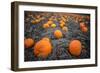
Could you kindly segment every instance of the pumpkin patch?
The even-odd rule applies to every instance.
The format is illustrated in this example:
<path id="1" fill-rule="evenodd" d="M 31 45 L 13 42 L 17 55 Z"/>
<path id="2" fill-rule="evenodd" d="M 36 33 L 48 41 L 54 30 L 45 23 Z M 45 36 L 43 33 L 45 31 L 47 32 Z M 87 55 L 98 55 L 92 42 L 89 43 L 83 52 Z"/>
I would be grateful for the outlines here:
<path id="1" fill-rule="evenodd" d="M 91 45 L 90 40 L 90 27 L 91 29 L 90 19 L 91 19 L 89 14 L 74 13 L 60 12 L 49 12 L 31 11 L 25 11 L 24 14 L 25 15 L 24 18 L 24 49 L 24 61 L 44 61 L 61 60 L 79 59 L 85 59 L 90 58 L 90 43 Z"/>

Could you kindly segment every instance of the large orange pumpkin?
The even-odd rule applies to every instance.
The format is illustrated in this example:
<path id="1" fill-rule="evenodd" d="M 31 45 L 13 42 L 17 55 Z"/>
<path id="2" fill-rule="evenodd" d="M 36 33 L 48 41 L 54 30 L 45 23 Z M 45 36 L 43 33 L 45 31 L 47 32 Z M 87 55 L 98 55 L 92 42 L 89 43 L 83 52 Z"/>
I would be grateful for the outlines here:
<path id="1" fill-rule="evenodd" d="M 54 32 L 54 36 L 59 39 L 59 38 L 63 37 L 63 35 L 61 31 L 59 30 L 55 30 Z"/>
<path id="2" fill-rule="evenodd" d="M 38 57 L 44 58 L 42 59 L 49 57 L 47 56 L 51 53 L 52 49 L 52 46 L 48 38 L 43 38 L 43 39 L 37 42 L 34 47 L 34 51 L 33 51 L 35 56 Z"/>
<path id="3" fill-rule="evenodd" d="M 24 40 L 24 44 L 25 48 L 29 48 L 32 47 L 33 43 L 34 45 L 34 40 L 32 38 L 28 38 Z"/>
<path id="4" fill-rule="evenodd" d="M 79 56 L 81 54 L 82 46 L 80 41 L 78 40 L 72 40 L 69 45 L 69 49 L 68 49 L 71 55 L 75 56 Z"/>

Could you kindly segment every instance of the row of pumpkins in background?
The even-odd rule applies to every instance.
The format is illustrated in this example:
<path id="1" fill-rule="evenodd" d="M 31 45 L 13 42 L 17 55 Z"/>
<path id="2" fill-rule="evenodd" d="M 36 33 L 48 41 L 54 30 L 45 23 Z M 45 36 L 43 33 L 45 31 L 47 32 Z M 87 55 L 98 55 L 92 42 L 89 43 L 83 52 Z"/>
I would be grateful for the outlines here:
<path id="1" fill-rule="evenodd" d="M 36 57 L 38 57 L 47 58 L 49 54 L 50 55 L 52 52 L 52 47 L 53 49 L 50 38 L 46 37 L 45 37 L 43 38 L 39 41 L 35 43 L 35 40 L 31 38 L 28 38 L 24 40 L 24 44 L 26 49 L 30 48 L 30 47 L 34 46 L 33 49 L 34 47 L 33 52 Z M 82 50 L 82 45 L 80 41 L 78 40 L 72 40 L 71 42 L 70 40 L 68 51 L 69 51 L 71 55 L 76 56 L 76 57 L 80 55 Z M 51 28 L 56 28 L 56 24 L 54 23 L 53 22 L 54 19 L 52 17 L 50 18 L 49 19 L 44 25 L 43 23 L 43 28 L 46 28 L 44 29 L 48 28 L 53 27 Z M 67 20 L 65 19 L 68 17 L 62 17 L 59 22 L 60 24 L 59 25 L 62 29 L 64 31 L 68 32 L 66 31 L 68 31 L 68 27 L 66 26 L 65 25 L 65 24 Z M 88 30 L 88 29 L 85 23 L 84 22 L 80 22 L 80 28 L 82 32 L 86 33 Z M 55 38 L 57 38 L 58 39 L 63 37 L 63 35 L 61 31 L 61 30 L 55 30 L 53 34 L 54 34 Z M 38 17 L 37 16 L 38 19 L 32 21 L 32 24 L 34 24 L 38 23 L 46 18 L 40 17 L 42 18 Z M 67 51 L 67 48 L 66 49 Z"/>
<path id="2" fill-rule="evenodd" d="M 56 28 L 57 25 L 53 22 L 54 20 L 58 21 L 59 21 L 59 25 L 62 29 L 62 30 L 67 32 L 68 31 L 68 27 L 66 25 L 68 24 L 66 23 L 68 20 L 68 16 L 66 15 L 64 16 L 60 16 L 62 17 L 57 19 L 59 20 L 56 19 L 58 18 L 55 18 L 52 16 L 49 18 L 47 22 L 43 24 L 43 28 L 51 28 L 49 27 L 54 28 Z M 80 28 L 82 32 L 86 33 L 88 30 L 87 26 L 86 26 L 85 22 L 81 22 L 83 18 L 81 15 L 78 15 L 74 16 L 76 15 L 72 14 L 75 18 L 76 17 L 75 22 L 80 23 Z M 43 17 L 41 17 L 38 15 L 36 20 L 32 20 L 32 22 L 31 20 L 32 24 L 36 24 L 46 19 Z M 85 16 L 87 20 L 88 19 L 89 20 L 90 19 L 89 16 Z"/>

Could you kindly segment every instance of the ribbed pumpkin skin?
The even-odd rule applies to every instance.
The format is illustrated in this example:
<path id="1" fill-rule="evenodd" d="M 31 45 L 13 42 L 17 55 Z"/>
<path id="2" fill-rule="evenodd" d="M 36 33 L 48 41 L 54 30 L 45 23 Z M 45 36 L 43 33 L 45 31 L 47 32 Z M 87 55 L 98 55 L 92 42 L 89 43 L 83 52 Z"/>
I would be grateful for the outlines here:
<path id="1" fill-rule="evenodd" d="M 47 58 L 49 54 L 50 54 L 52 50 L 52 46 L 50 42 L 46 39 L 42 40 L 41 40 L 35 44 L 34 48 L 34 52 L 33 50 L 35 56 L 37 57 L 46 58 Z"/>
<path id="2" fill-rule="evenodd" d="M 75 56 L 79 56 L 81 53 L 82 47 L 81 49 L 82 46 L 80 41 L 78 40 L 74 40 L 70 42 L 69 47 L 69 51 L 71 54 L 71 55 Z"/>

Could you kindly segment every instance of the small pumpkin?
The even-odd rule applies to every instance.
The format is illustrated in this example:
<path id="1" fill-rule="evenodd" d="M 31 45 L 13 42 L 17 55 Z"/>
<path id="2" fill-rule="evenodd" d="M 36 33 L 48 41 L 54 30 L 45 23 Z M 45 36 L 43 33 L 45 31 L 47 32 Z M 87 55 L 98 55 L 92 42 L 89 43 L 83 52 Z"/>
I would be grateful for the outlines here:
<path id="1" fill-rule="evenodd" d="M 40 17 L 40 15 L 38 15 L 35 17 L 39 19 Z"/>
<path id="2" fill-rule="evenodd" d="M 55 30 L 54 32 L 54 36 L 59 39 L 60 38 L 64 37 L 63 36 L 62 32 L 59 30 Z"/>
<path id="3" fill-rule="evenodd" d="M 56 24 L 52 24 L 51 27 L 54 28 L 56 27 Z"/>
<path id="4" fill-rule="evenodd" d="M 36 23 L 37 23 L 41 22 L 40 21 L 38 18 L 36 21 L 35 19 Z"/>
<path id="5" fill-rule="evenodd" d="M 50 18 L 49 17 L 49 21 L 52 21 L 54 19 Z"/>
<path id="6" fill-rule="evenodd" d="M 71 55 L 75 56 L 79 56 L 81 53 L 82 49 L 82 45 L 80 41 L 78 40 L 72 40 L 69 45 L 69 49 L 68 49 Z"/>
<path id="7" fill-rule="evenodd" d="M 62 19 L 60 22 L 61 24 L 65 24 L 65 23 Z"/>
<path id="8" fill-rule="evenodd" d="M 46 23 L 47 24 L 43 24 L 43 28 L 49 28 L 50 26 L 50 25 Z"/>
<path id="9" fill-rule="evenodd" d="M 33 46 L 31 45 L 34 45 L 34 40 L 32 38 L 28 38 L 24 40 L 24 44 L 25 48 L 29 48 Z"/>
<path id="10" fill-rule="evenodd" d="M 66 32 L 68 31 L 68 27 L 63 27 L 62 30 Z"/>
<path id="11" fill-rule="evenodd" d="M 53 21 L 48 21 L 47 24 L 51 25 L 52 23 L 53 25 Z"/>
<path id="12" fill-rule="evenodd" d="M 81 31 L 85 33 L 89 30 L 88 29 L 87 27 L 83 27 L 82 29 L 81 27 Z"/>
<path id="13" fill-rule="evenodd" d="M 34 24 L 37 22 L 34 20 L 32 20 L 31 23 Z"/>
<path id="14" fill-rule="evenodd" d="M 85 23 L 84 22 L 80 22 L 80 28 L 81 28 L 85 27 Z"/>
<path id="15" fill-rule="evenodd" d="M 61 23 L 60 26 L 61 28 L 65 26 L 65 24 Z"/>
<path id="16" fill-rule="evenodd" d="M 43 39 L 37 42 L 34 47 L 34 51 L 33 51 L 35 56 L 38 57 L 40 57 L 44 59 L 48 57 L 48 56 L 52 51 L 52 46 L 49 40 L 47 39 L 49 38 L 43 38 Z"/>

